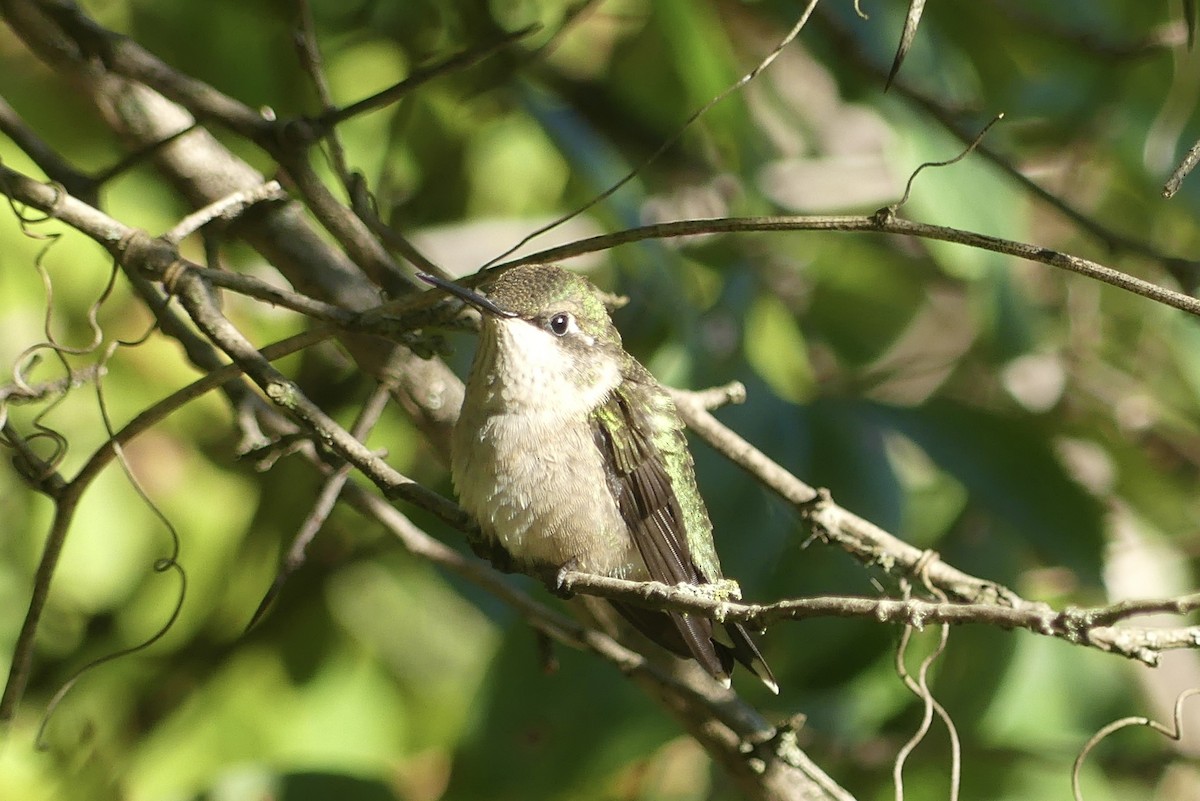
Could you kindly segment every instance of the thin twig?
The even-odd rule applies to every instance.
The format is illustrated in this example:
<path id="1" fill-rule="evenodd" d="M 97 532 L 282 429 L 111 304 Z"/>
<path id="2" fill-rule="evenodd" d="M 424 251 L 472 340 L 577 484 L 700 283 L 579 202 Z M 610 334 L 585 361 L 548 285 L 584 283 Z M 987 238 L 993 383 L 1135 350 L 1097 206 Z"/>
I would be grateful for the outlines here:
<path id="1" fill-rule="evenodd" d="M 26 448 L 22 456 L 28 465 L 40 467 L 46 474 L 39 486 L 54 499 L 54 516 L 42 548 L 42 555 L 35 573 L 28 606 L 22 625 L 12 649 L 13 654 L 3 694 L 0 698 L 0 728 L 8 726 L 13 721 L 32 672 L 34 645 L 42 615 L 48 598 L 51 582 L 71 523 L 78 507 L 79 493 L 71 490 L 63 477 Z M 5 441 L 11 445 L 20 445 L 24 440 L 14 428 L 6 425 L 3 433 Z"/>
<path id="2" fill-rule="evenodd" d="M 295 0 L 297 23 L 293 38 L 301 66 L 310 79 L 319 101 L 322 115 L 327 114 L 336 108 L 331 88 L 324 72 L 323 60 L 316 34 L 316 29 L 309 0 Z M 335 128 L 329 128 L 325 137 L 334 169 L 344 187 L 350 189 L 350 172 L 344 148 Z"/>
<path id="3" fill-rule="evenodd" d="M 186 216 L 162 237 L 167 241 L 176 245 L 197 230 L 218 218 L 229 220 L 241 215 L 246 209 L 258 203 L 269 200 L 285 200 L 287 196 L 277 181 L 269 181 L 256 188 L 236 192 Z"/>
<path id="4" fill-rule="evenodd" d="M 355 116 L 390 104 L 430 81 L 447 74 L 470 67 L 537 31 L 541 27 L 534 24 L 505 35 L 494 42 L 462 51 L 431 65 L 414 69 L 410 75 L 390 87 L 340 109 L 334 109 L 322 114 L 315 122 L 319 131 L 330 131 L 337 125 Z"/>
<path id="5" fill-rule="evenodd" d="M 1167 198 L 1171 198 L 1177 193 L 1185 179 L 1200 161 L 1200 140 L 1198 140 L 1189 150 L 1181 162 L 1174 171 L 1164 186 L 1162 194 Z"/>
<path id="6" fill-rule="evenodd" d="M 886 208 L 893 214 L 908 203 L 915 182 L 920 173 L 929 168 L 940 168 L 953 165 L 964 159 L 978 147 L 990 129 L 1004 118 L 1004 113 L 999 113 L 990 120 L 967 145 L 964 149 L 954 156 L 946 160 L 924 162 L 916 167 L 910 174 L 906 182 L 904 191 L 900 199 Z"/>
<path id="7" fill-rule="evenodd" d="M 278 152 L 276 156 L 297 190 L 317 218 L 360 268 L 380 287 L 394 296 L 411 293 L 415 287 L 359 217 L 337 199 L 313 169 L 304 150 Z"/>

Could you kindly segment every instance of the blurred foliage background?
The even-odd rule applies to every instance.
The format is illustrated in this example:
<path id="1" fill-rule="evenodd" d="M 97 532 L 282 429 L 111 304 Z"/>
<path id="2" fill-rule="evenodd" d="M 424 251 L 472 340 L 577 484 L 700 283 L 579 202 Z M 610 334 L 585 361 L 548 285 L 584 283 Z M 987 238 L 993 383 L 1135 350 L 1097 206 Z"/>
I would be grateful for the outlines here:
<path id="1" fill-rule="evenodd" d="M 192 403 L 128 447 L 128 462 L 179 534 L 188 590 L 179 619 L 153 646 L 86 672 L 47 724 L 45 751 L 33 747 L 49 699 L 86 661 L 144 641 L 171 613 L 180 582 L 153 564 L 171 550 L 170 534 L 114 466 L 86 495 L 53 584 L 30 690 L 0 749 L 0 799 L 47 799 L 726 799 L 736 792 L 676 725 L 606 663 L 564 650 L 557 673 L 543 673 L 535 636 L 508 607 L 406 553 L 351 511 L 338 508 L 263 624 L 242 634 L 321 482 L 306 465 L 285 458 L 265 474 L 233 458 L 236 434 L 223 401 L 212 394 Z M 1180 312 L 1067 272 L 945 243 L 863 234 L 805 232 L 701 237 L 627 245 L 570 264 L 631 301 L 616 317 L 628 347 L 666 384 L 698 388 L 739 379 L 750 399 L 718 416 L 805 481 L 829 488 L 839 503 L 960 568 L 1060 605 L 1182 593 L 1193 587 L 1200 528 L 1200 327 Z M 921 174 L 901 215 L 1064 250 L 1188 292 L 1195 288 L 1200 182 L 1194 175 L 1172 201 L 1160 197 L 1164 179 L 1199 133 L 1200 54 L 1187 48 L 1179 4 L 1011 0 L 930 4 L 895 87 L 883 88 L 908 4 L 890 0 L 826 0 L 798 41 L 755 81 L 718 104 L 616 194 L 534 244 L 540 246 L 661 220 L 737 215 L 866 213 L 897 200 L 917 164 L 951 158 L 998 111 L 1007 116 L 984 140 L 991 152 Z M 316 30 L 336 102 L 349 104 L 437 59 L 536 21 L 541 30 L 476 67 L 436 79 L 397 103 L 339 127 L 351 165 L 366 176 L 384 216 L 440 264 L 469 273 L 551 218 L 581 206 L 671 140 L 687 117 L 763 59 L 797 17 L 800 3 L 666 0 L 313 3 Z M 932 685 L 963 736 L 963 798 L 1067 798 L 1071 763 L 1089 735 L 1117 716 L 1168 715 L 1177 690 L 1200 684 L 1196 654 L 1176 652 L 1158 672 L 1031 634 L 970 626 L 954 630 Z M 801 744 L 859 799 L 892 798 L 892 761 L 923 715 L 893 670 L 898 631 L 872 622 L 834 619 L 775 626 L 763 641 L 784 692 L 774 699 L 739 675 L 738 688 L 775 718 L 806 714 Z M 282 117 L 319 108 L 291 45 L 295 10 L 289 2 L 90 0 L 85 11 L 190 75 Z M 883 578 L 828 547 L 805 546 L 796 515 L 726 461 L 696 443 L 698 470 L 726 570 L 753 600 L 826 593 L 876 595 Z M 88 343 L 87 313 L 109 279 L 110 260 L 85 238 L 49 223 L 28 237 L 11 214 L 0 215 L 0 363 L 9 366 L 50 327 L 68 344 Z M 0 93 L 47 142 L 81 170 L 100 171 L 125 153 L 93 109 L 6 29 L 0 29 Z M 1180 743 L 1127 731 L 1104 743 L 1083 769 L 1087 799 L 1188 798 L 1200 792 L 1195 736 Z M 8 467 L 0 469 L 0 665 L 8 665 L 52 509 Z M 168 338 L 119 349 L 104 380 L 105 401 L 117 426 L 197 375 Z M 103 186 L 103 208 L 120 220 L 158 234 L 190 210 L 145 164 Z M 338 419 L 348 425 L 371 388 L 333 346 L 282 363 Z M 450 494 L 444 461 L 393 408 L 369 440 L 400 470 Z M 106 439 L 93 390 L 75 390 L 46 419 L 69 439 L 68 476 Z M 906 799 L 945 798 L 951 753 L 937 728 L 905 770 Z M 229 296 L 226 311 L 260 345 L 305 327 L 298 316 Z M 121 280 L 98 314 L 106 341 L 138 338 L 151 318 Z M 224 266 L 269 278 L 272 268 L 243 245 L 227 246 Z M 219 129 L 221 139 L 269 176 L 276 168 L 262 152 Z M 0 136 L 4 164 L 40 175 L 19 148 Z M 1085 216 L 1084 224 L 1034 195 L 1021 175 Z M 11 407 L 13 422 L 27 427 L 38 408 Z M 473 344 L 455 339 L 460 373 Z M 48 357 L 36 377 L 59 375 Z M 462 537 L 432 525 L 458 548 Z"/>

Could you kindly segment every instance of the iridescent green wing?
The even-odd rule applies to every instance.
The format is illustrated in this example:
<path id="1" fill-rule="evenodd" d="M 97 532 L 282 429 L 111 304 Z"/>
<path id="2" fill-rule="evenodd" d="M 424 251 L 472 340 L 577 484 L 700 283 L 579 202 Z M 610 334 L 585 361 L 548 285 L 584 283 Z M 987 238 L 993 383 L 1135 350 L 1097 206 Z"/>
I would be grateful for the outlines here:
<path id="1" fill-rule="evenodd" d="M 615 390 L 605 404 L 593 414 L 595 441 L 604 458 L 609 485 L 623 519 L 652 579 L 667 584 L 700 584 L 709 581 L 699 571 L 693 561 L 685 520 L 668 468 L 670 453 L 660 449 L 655 441 L 664 424 L 645 397 L 635 394 L 645 390 L 663 392 L 659 387 L 631 386 L 627 382 Z M 730 660 L 719 653 L 712 640 L 712 623 L 709 619 L 676 613 L 662 613 L 616 604 L 618 610 L 645 634 L 676 653 L 693 656 L 712 676 L 727 679 Z"/>
<path id="2" fill-rule="evenodd" d="M 594 438 L 604 458 L 609 485 L 632 538 L 653 580 L 669 584 L 703 584 L 721 579 L 721 571 L 712 538 L 711 524 L 695 483 L 692 461 L 673 401 L 646 370 L 635 362 L 625 375 L 625 380 L 594 416 Z M 724 625 L 724 642 L 713 641 L 714 627 L 710 620 L 677 613 L 665 613 L 614 603 L 615 607 L 647 636 L 682 656 L 692 655 L 713 677 L 726 682 L 735 659 L 753 672 L 776 694 L 779 686 L 746 629 L 738 622 Z"/>

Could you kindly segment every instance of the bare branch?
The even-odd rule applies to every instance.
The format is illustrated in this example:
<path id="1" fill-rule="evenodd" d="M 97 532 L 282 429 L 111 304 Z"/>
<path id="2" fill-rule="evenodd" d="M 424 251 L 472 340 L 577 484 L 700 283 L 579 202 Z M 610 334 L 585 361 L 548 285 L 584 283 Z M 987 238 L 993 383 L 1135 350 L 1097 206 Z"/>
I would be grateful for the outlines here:
<path id="1" fill-rule="evenodd" d="M 1200 301 L 1190 296 L 1152 283 L 1094 261 L 1040 246 L 949 227 L 916 222 L 897 217 L 886 208 L 870 216 L 786 216 L 684 220 L 639 227 L 597 236 L 538 252 L 497 266 L 493 270 L 502 270 L 515 265 L 557 260 L 648 239 L 676 238 L 711 233 L 742 233 L 772 231 L 831 231 L 889 233 L 952 242 L 1021 258 L 1078 273 L 1191 314 L 1200 316 Z"/>
<path id="2" fill-rule="evenodd" d="M 1007 629 L 1019 628 L 1130 658 L 1152 666 L 1157 664 L 1162 651 L 1200 647 L 1200 625 L 1172 629 L 1124 626 L 1114 627 L 1108 623 L 1168 609 L 1175 611 L 1200 610 L 1200 595 L 1143 602 L 1136 606 L 1123 604 L 1085 609 L 1071 607 L 1060 611 L 1040 602 L 1021 601 L 1020 606 L 1009 606 L 997 601 L 969 603 L 932 602 L 916 599 L 878 599 L 848 596 L 829 596 L 787 599 L 765 604 L 749 604 L 713 597 L 689 586 L 671 586 L 655 582 L 634 582 L 568 570 L 561 578 L 564 590 L 661 609 L 698 614 L 720 621 L 735 620 L 760 628 L 782 621 L 828 617 L 873 619 L 880 622 L 920 628 L 930 625 L 988 624 Z"/>
<path id="3" fill-rule="evenodd" d="M 1189 150 L 1181 162 L 1174 171 L 1164 186 L 1162 194 L 1167 198 L 1173 197 L 1181 187 L 1182 183 L 1200 161 L 1200 140 L 1198 140 Z"/>
<path id="4" fill-rule="evenodd" d="M 218 218 L 229 220 L 238 216 L 254 204 L 269 200 L 283 200 L 288 197 L 276 181 L 269 181 L 256 188 L 237 191 L 187 216 L 163 236 L 168 241 L 177 244 L 202 227 Z"/>
<path id="5" fill-rule="evenodd" d="M 35 470 L 40 477 L 37 487 L 52 497 L 55 503 L 53 520 L 48 531 L 36 572 L 25 617 L 13 648 L 13 656 L 3 694 L 0 698 L 0 727 L 6 727 L 13 721 L 31 674 L 35 641 L 39 624 L 49 595 L 50 584 L 79 501 L 79 493 L 70 491 L 64 478 L 47 463 L 38 458 L 26 445 L 23 437 L 9 424 L 4 424 L 3 441 L 21 454 L 24 469 Z"/>

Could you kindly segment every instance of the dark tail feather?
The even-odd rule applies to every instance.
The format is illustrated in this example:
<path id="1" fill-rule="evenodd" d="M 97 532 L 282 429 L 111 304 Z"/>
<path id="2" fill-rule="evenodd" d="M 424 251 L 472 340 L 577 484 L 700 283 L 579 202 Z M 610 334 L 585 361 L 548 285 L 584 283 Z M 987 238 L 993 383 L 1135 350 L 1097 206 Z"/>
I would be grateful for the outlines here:
<path id="1" fill-rule="evenodd" d="M 712 640 L 712 622 L 705 618 L 673 612 L 664 612 L 613 602 L 612 606 L 641 633 L 654 642 L 682 658 L 693 658 L 713 677 L 727 687 L 730 683 L 729 673 L 733 659 L 737 657 L 737 648 L 731 649 Z"/>
<path id="2" fill-rule="evenodd" d="M 778 684 L 772 672 L 748 633 L 742 624 L 735 622 L 725 624 L 725 629 L 732 642 L 732 646 L 719 642 L 714 645 L 725 653 L 725 663 L 734 660 L 743 665 L 758 677 L 773 693 L 778 694 L 779 690 Z"/>

